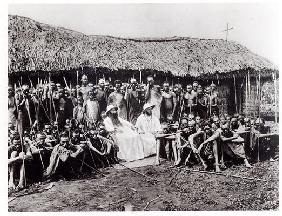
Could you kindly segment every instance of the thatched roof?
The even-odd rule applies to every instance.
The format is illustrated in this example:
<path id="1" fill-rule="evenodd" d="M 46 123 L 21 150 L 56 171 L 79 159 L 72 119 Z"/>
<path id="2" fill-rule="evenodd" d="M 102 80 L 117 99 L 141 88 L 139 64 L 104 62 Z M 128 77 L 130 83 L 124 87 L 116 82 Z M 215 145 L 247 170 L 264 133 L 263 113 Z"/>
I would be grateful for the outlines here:
<path id="1" fill-rule="evenodd" d="M 128 39 L 105 36 L 90 36 L 74 31 L 59 27 L 55 27 L 37 22 L 29 18 L 9 15 L 9 24 L 8 28 L 9 44 L 9 73 L 24 71 L 53 71 L 74 69 L 84 67 L 101 67 L 108 68 L 112 70 L 128 69 L 135 70 L 143 70 L 148 69 L 171 73 L 177 76 L 183 76 L 188 75 L 196 77 L 197 76 L 219 73 L 225 73 L 246 70 L 259 71 L 266 73 L 278 70 L 277 68 L 268 60 L 253 53 L 243 46 L 235 42 L 216 39 L 178 38 L 180 37 L 157 39 Z"/>

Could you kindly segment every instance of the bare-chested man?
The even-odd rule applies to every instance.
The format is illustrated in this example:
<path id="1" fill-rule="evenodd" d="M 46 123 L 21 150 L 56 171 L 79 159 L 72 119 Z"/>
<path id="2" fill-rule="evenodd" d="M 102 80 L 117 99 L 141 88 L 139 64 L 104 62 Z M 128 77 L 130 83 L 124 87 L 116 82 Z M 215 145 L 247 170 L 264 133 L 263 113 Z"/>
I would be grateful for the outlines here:
<path id="1" fill-rule="evenodd" d="M 98 87 L 96 96 L 99 103 L 100 108 L 101 112 L 106 111 L 107 101 L 107 95 L 105 85 L 105 81 L 104 79 L 100 79 L 98 83 L 99 87 Z"/>
<path id="2" fill-rule="evenodd" d="M 126 102 L 124 93 L 123 93 L 121 88 L 122 86 L 122 84 L 120 80 L 116 80 L 115 83 L 115 91 L 110 94 L 108 98 L 108 105 L 113 105 L 118 107 L 118 116 L 123 119 L 126 120 L 127 120 L 127 104 Z"/>
<path id="3" fill-rule="evenodd" d="M 245 166 L 249 168 L 252 167 L 249 163 L 245 155 L 244 144 L 244 139 L 240 137 L 236 132 L 231 131 L 229 123 L 224 123 L 226 124 L 222 124 L 220 129 L 216 130 L 215 133 L 203 142 L 198 149 L 198 151 L 200 151 L 202 146 L 209 142 L 217 140 L 221 142 L 221 148 L 223 149 L 222 153 L 221 164 L 222 162 L 222 167 L 225 167 L 224 162 L 224 154 L 226 154 L 234 158 L 234 156 L 235 156 L 244 160 L 244 162 Z"/>
<path id="4" fill-rule="evenodd" d="M 19 172 L 20 177 L 19 182 L 17 188 L 20 189 L 24 188 L 26 175 L 25 176 L 26 167 L 26 163 L 27 161 L 32 159 L 32 155 L 30 150 L 30 146 L 28 143 L 22 144 L 19 138 L 14 138 L 16 139 L 13 139 L 12 143 L 13 144 L 8 147 L 8 152 L 9 160 L 8 158 L 9 172 L 9 188 L 15 189 L 16 188 L 14 178 L 15 172 Z M 16 166 L 20 163 L 20 167 Z"/>
<path id="5" fill-rule="evenodd" d="M 219 113 L 219 106 L 218 91 L 216 91 L 216 86 L 213 82 L 210 86 L 210 100 L 211 106 L 210 104 L 211 108 L 211 114 L 215 114 L 218 115 Z"/>
<path id="6" fill-rule="evenodd" d="M 196 109 L 197 105 L 197 94 L 193 91 L 192 90 L 192 84 L 191 86 L 190 84 L 186 86 L 186 92 L 183 97 L 185 109 L 184 111 L 186 114 L 193 113 L 195 114 Z"/>
<path id="7" fill-rule="evenodd" d="M 96 97 L 96 91 L 94 90 L 88 92 L 88 98 L 85 103 L 84 105 L 85 115 L 86 121 L 88 126 L 90 126 L 97 123 L 100 118 L 100 108 L 99 103 Z"/>
<path id="8" fill-rule="evenodd" d="M 208 99 L 204 93 L 202 87 L 200 86 L 198 87 L 197 100 L 197 110 L 198 114 L 202 119 L 206 119 L 207 117 L 207 113 Z"/>
<path id="9" fill-rule="evenodd" d="M 138 118 L 142 111 L 142 109 L 140 101 L 140 93 L 137 89 L 137 84 L 138 86 L 137 80 L 132 78 L 131 81 L 131 89 L 128 89 L 126 92 L 126 98 L 128 106 L 128 120 L 133 124 L 135 124 Z"/>
<path id="10" fill-rule="evenodd" d="M 199 85 L 198 81 L 194 81 L 192 85 L 192 89 L 193 87 L 192 92 L 195 93 L 197 95 Z"/>
<path id="11" fill-rule="evenodd" d="M 161 110 L 161 117 L 162 121 L 166 122 L 168 117 L 173 115 L 175 113 L 176 101 L 176 96 L 174 92 L 170 91 L 169 87 L 169 83 L 168 82 L 164 82 L 163 87 L 162 97 Z"/>
<path id="12" fill-rule="evenodd" d="M 84 101 L 86 101 L 88 97 L 88 92 L 90 91 L 90 87 L 88 85 L 88 77 L 85 75 L 83 75 L 81 79 L 81 84 L 80 91 L 82 92 Z"/>

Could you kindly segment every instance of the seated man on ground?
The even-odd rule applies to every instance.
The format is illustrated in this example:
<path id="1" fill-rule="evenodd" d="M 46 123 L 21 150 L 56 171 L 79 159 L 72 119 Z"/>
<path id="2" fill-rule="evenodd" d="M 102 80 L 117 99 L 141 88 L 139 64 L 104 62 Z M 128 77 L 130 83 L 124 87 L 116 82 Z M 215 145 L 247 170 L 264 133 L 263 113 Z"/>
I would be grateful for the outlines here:
<path id="1" fill-rule="evenodd" d="M 165 149 L 167 157 L 168 160 L 171 161 L 173 155 L 174 163 L 175 164 L 177 160 L 178 162 L 177 144 L 177 137 L 179 126 L 178 122 L 174 121 L 172 116 L 169 116 L 167 120 L 167 132 L 166 132 L 168 136 L 166 136 L 164 137 L 165 145 Z M 171 150 L 172 148 L 172 152 Z"/>
<path id="2" fill-rule="evenodd" d="M 230 127 L 229 123 L 226 123 L 221 125 L 221 129 L 216 130 L 214 134 L 203 142 L 200 146 L 202 146 L 209 142 L 217 140 L 220 142 L 222 151 L 222 155 L 221 159 L 222 167 L 225 167 L 224 162 L 224 156 L 227 155 L 232 158 L 235 159 L 243 159 L 244 161 L 245 166 L 249 168 L 252 167 L 249 163 L 246 157 L 244 147 L 244 139 L 242 138 L 236 133 L 231 130 Z M 198 151 L 200 150 L 199 148 Z"/>
<path id="3" fill-rule="evenodd" d="M 215 170 L 216 172 L 220 172 L 219 164 L 218 162 L 219 158 L 218 153 L 218 144 L 216 140 L 211 141 L 206 143 L 203 143 L 198 146 L 194 145 L 196 137 L 197 138 L 202 138 L 200 139 L 204 141 L 206 140 L 213 135 L 213 131 L 210 125 L 209 124 L 205 124 L 201 129 L 201 130 L 196 133 L 192 134 L 189 138 L 189 140 L 191 144 L 192 147 L 193 145 L 193 152 L 197 154 L 198 154 L 200 160 L 204 168 L 204 170 L 208 169 L 208 166 L 214 163 Z"/>
<path id="4" fill-rule="evenodd" d="M 186 165 L 190 157 L 191 151 L 192 153 L 192 148 L 190 143 L 189 140 L 189 136 L 195 133 L 196 133 L 196 131 L 192 121 L 188 121 L 188 119 L 184 118 L 182 118 L 180 122 L 180 133 L 177 134 L 177 150 L 178 158 L 176 162 L 175 163 L 176 166 L 180 165 L 184 160 Z"/>
<path id="5" fill-rule="evenodd" d="M 55 146 L 51 154 L 49 165 L 46 170 L 44 174 L 44 177 L 49 177 L 55 174 L 62 174 L 60 175 L 70 174 L 72 170 L 71 159 L 72 158 L 76 158 L 79 154 L 83 152 L 83 150 L 80 145 L 75 145 L 71 144 L 69 138 L 67 134 L 63 134 L 60 140 L 60 143 Z"/>
<path id="6" fill-rule="evenodd" d="M 261 118 L 257 118 L 254 125 L 251 129 L 250 135 L 251 137 L 251 143 L 250 145 L 253 151 L 253 157 L 258 160 L 261 160 L 270 159 L 270 161 L 274 161 L 274 159 L 278 157 L 278 147 L 279 143 L 278 138 L 279 135 L 276 133 L 270 133 L 270 132 L 269 128 L 265 126 L 265 121 Z"/>
<path id="7" fill-rule="evenodd" d="M 33 157 L 32 170 L 31 169 L 33 181 L 34 180 L 42 180 L 43 173 L 45 169 L 49 164 L 49 160 L 53 147 L 51 144 L 51 143 L 46 142 L 46 137 L 44 134 L 40 133 L 39 132 L 36 136 L 36 139 L 32 141 L 29 141 L 30 145 L 31 152 Z"/>
<path id="8" fill-rule="evenodd" d="M 20 179 L 18 184 L 17 189 L 21 189 L 25 187 L 25 183 L 26 175 L 25 176 L 26 171 L 26 167 L 27 161 L 32 159 L 32 155 L 30 149 L 29 143 L 21 144 L 20 138 L 16 138 L 14 139 L 13 139 L 12 143 L 13 144 L 8 147 L 8 153 L 9 179 L 9 188 L 16 189 L 14 178 L 14 174 L 19 174 Z"/>

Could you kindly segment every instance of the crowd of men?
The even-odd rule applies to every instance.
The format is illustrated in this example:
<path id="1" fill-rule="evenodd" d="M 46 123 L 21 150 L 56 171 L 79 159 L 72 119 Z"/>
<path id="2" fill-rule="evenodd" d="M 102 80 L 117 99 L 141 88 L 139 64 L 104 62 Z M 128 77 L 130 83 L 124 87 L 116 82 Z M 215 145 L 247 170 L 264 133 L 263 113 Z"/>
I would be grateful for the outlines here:
<path id="1" fill-rule="evenodd" d="M 94 171 L 99 172 L 98 167 L 110 166 L 121 161 L 131 161 L 141 159 L 155 154 L 157 166 L 162 157 L 172 161 L 175 166 L 199 163 L 206 169 L 213 169 L 218 172 L 226 168 L 226 164 L 232 159 L 232 163 L 243 162 L 246 167 L 251 167 L 249 160 L 255 161 L 259 159 L 273 159 L 277 158 L 278 134 L 270 133 L 262 118 L 249 118 L 240 114 L 230 115 L 226 113 L 219 113 L 219 96 L 214 83 L 204 88 L 196 81 L 184 88 L 179 84 L 170 87 L 169 82 L 164 82 L 162 87 L 154 84 L 153 76 L 148 76 L 146 84 L 138 84 L 136 80 L 132 78 L 128 84 L 117 80 L 112 84 L 103 79 L 99 80 L 98 85 L 89 82 L 87 75 L 82 75 L 81 84 L 74 88 L 64 87 L 59 83 L 50 82 L 32 87 L 26 85 L 8 86 L 8 105 L 9 125 L 8 129 L 9 141 L 8 153 L 9 161 L 9 188 L 16 188 L 20 189 L 30 182 L 63 176 L 69 177 L 75 174 Z"/>

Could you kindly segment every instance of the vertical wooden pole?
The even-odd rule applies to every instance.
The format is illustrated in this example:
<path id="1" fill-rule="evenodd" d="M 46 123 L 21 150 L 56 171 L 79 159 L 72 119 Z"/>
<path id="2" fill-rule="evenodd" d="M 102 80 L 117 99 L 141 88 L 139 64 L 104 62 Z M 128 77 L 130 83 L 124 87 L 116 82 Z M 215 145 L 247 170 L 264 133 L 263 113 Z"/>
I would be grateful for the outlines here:
<path id="1" fill-rule="evenodd" d="M 261 96 L 261 82 L 260 71 L 259 73 L 259 79 L 258 77 L 259 81 L 259 111 L 258 116 L 260 122 L 260 110 Z M 260 140 L 258 137 L 258 146 L 257 159 L 258 163 L 260 161 L 260 157 L 259 153 L 260 147 Z M 259 131 L 261 129 L 259 125 Z"/>
<path id="2" fill-rule="evenodd" d="M 236 83 L 236 79 L 234 74 L 233 74 L 234 88 L 235 101 L 235 105 L 236 113 L 238 113 L 237 99 L 237 94 Z"/>
<path id="3" fill-rule="evenodd" d="M 245 82 L 245 112 L 248 117 L 248 106 L 247 108 L 248 102 L 248 86 L 247 81 L 247 77 L 246 75 Z"/>
<path id="4" fill-rule="evenodd" d="M 98 84 L 98 80 L 96 66 L 95 68 L 95 80 L 96 86 Z"/>
<path id="5" fill-rule="evenodd" d="M 275 111 L 275 123 L 279 122 L 278 121 L 277 105 L 277 83 L 276 72 L 273 73 L 274 85 L 274 97 Z"/>
<path id="6" fill-rule="evenodd" d="M 139 81 L 141 84 L 142 80 L 142 73 L 140 69 L 139 70 Z"/>

